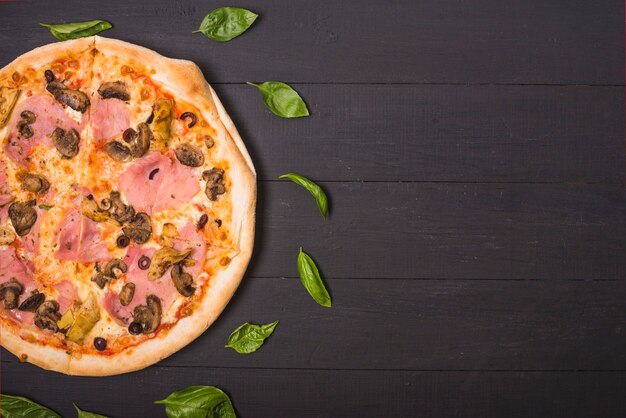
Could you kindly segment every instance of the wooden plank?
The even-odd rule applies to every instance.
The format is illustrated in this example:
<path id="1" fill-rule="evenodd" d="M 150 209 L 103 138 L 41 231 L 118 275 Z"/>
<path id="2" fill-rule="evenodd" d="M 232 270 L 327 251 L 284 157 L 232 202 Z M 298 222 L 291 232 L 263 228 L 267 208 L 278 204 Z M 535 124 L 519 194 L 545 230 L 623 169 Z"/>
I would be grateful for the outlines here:
<path id="1" fill-rule="evenodd" d="M 257 212 L 257 238 L 255 252 L 248 274 L 252 277 L 295 277 L 297 273 L 295 263 L 300 245 L 313 255 L 327 276 L 339 278 L 408 278 L 507 279 L 624 279 L 626 275 L 626 220 L 626 194 L 622 186 L 493 184 L 397 183 L 323 183 L 331 201 L 331 215 L 328 221 L 321 217 L 311 196 L 303 189 L 287 181 L 260 184 Z"/>
<path id="2" fill-rule="evenodd" d="M 273 179 L 289 170 L 300 171 L 324 180 L 538 182 L 583 182 L 624 184 L 624 93 L 622 87 L 479 86 L 301 85 L 296 86 L 309 103 L 313 116 L 292 122 L 277 118 L 263 106 L 256 90 L 241 85 L 220 85 L 217 89 L 251 152 L 261 178 Z"/>
<path id="3" fill-rule="evenodd" d="M 300 417 L 410 417 L 520 417 L 543 416 L 570 418 L 586 418 L 591 416 L 620 417 L 626 415 L 626 405 L 622 389 L 626 383 L 626 372 L 444 372 L 295 370 L 172 368 L 154 367 L 142 372 L 102 379 L 71 377 L 41 371 L 30 366 L 3 365 L 4 372 L 14 377 L 18 368 L 30 378 L 9 379 L 3 376 L 2 382 L 5 393 L 29 396 L 69 417 L 75 415 L 71 402 L 86 409 L 116 417 L 164 416 L 163 406 L 151 403 L 190 385 L 216 385 L 229 393 L 239 416 L 252 417 L 295 416 Z"/>
<path id="4" fill-rule="evenodd" d="M 626 354 L 622 348 L 626 342 L 626 307 L 623 301 L 626 285 L 625 281 L 426 281 L 381 279 L 377 280 L 327 280 L 335 305 L 330 309 L 318 307 L 297 279 L 247 279 L 221 318 L 196 341 L 159 364 L 165 366 L 300 369 L 455 370 L 626 370 Z M 252 355 L 241 355 L 224 347 L 230 333 L 243 322 L 267 323 L 280 319 L 277 330 L 261 349 Z M 17 358 L 4 351 L 3 361 L 17 363 Z"/>
<path id="5" fill-rule="evenodd" d="M 479 3 L 448 0 L 435 2 L 407 0 L 389 3 L 372 0 L 348 3 L 329 0 L 314 2 L 275 1 L 271 2 L 244 2 L 237 5 L 257 11 L 261 16 L 247 34 L 227 44 L 216 43 L 192 33 L 208 11 L 222 4 L 200 0 L 181 2 L 154 0 L 149 3 L 112 0 L 105 2 L 76 0 L 59 3 L 41 1 L 25 6 L 22 2 L 4 3 L 0 6 L 0 65 L 6 64 L 12 57 L 54 40 L 37 22 L 69 22 L 98 18 L 110 20 L 116 27 L 104 34 L 150 47 L 169 56 L 190 59 L 200 64 L 212 82 L 237 82 L 275 79 L 294 82 L 523 83 L 624 84 L 623 2 L 612 0 L 589 2 L 550 2 L 535 0 L 509 5 L 497 0 L 483 0 Z"/>

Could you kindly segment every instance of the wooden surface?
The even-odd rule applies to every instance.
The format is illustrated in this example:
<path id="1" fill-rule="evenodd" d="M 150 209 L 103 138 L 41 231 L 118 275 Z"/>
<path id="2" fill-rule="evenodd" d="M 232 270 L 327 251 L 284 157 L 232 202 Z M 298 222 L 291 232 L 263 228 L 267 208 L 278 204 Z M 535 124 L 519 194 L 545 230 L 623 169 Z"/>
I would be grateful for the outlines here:
<path id="1" fill-rule="evenodd" d="M 247 144 L 259 173 L 258 237 L 253 259 L 240 289 L 216 324 L 190 346 L 145 371 L 109 378 L 68 377 L 22 364 L 3 349 L 0 374 L 3 392 L 31 397 L 69 417 L 74 415 L 71 403 L 114 417 L 164 417 L 163 408 L 151 403 L 189 385 L 217 385 L 229 393 L 241 417 L 621 417 L 626 416 L 626 221 L 624 114 L 624 1 L 415 1 L 277 1 L 236 3 L 261 14 L 249 32 L 224 45 L 190 33 L 210 9 L 225 5 L 214 1 L 69 1 L 0 2 L 0 67 L 34 47 L 55 41 L 38 23 L 107 19 L 116 27 L 102 34 L 143 45 L 166 55 L 197 62 L 222 99 Z M 280 120 L 263 107 L 257 92 L 243 82 L 277 80 L 292 83 L 307 101 L 313 116 L 296 120 Z M 282 321 L 260 352 L 244 357 L 222 347 L 229 333 L 243 321 Z M 317 260 L 334 300 L 331 310 L 317 306 L 300 285 L 294 261 L 301 245 Z M 321 182 L 331 198 L 331 218 L 323 221 L 308 193 L 291 184 L 277 181 L 277 175 L 295 170 Z"/>

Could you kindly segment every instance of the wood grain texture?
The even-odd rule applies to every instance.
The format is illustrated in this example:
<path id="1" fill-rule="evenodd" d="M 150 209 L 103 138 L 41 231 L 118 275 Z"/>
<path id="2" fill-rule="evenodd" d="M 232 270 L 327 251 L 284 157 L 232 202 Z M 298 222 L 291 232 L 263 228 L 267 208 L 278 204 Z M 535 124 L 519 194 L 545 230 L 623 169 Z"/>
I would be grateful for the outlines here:
<path id="1" fill-rule="evenodd" d="M 626 354 L 622 348 L 626 342 L 626 307 L 622 299 L 626 291 L 626 282 L 544 281 L 480 281 L 348 280 L 325 280 L 333 296 L 333 308 L 322 308 L 315 304 L 297 279 L 273 279 L 255 278 L 246 280 L 225 312 L 215 324 L 196 341 L 160 364 L 164 366 L 216 368 L 220 367 L 289 369 L 440 370 L 626 370 Z M 252 355 L 242 355 L 224 347 L 230 333 L 243 322 L 268 323 L 278 319 L 280 323 L 261 349 Z M 4 350 L 2 361 L 16 363 L 18 359 Z"/>
<path id="2" fill-rule="evenodd" d="M 164 417 L 163 406 L 151 404 L 153 400 L 164 398 L 173 390 L 200 383 L 219 386 L 230 394 L 238 414 L 243 417 L 414 417 L 482 418 L 488 416 L 522 418 L 530 417 L 583 418 L 600 415 L 609 418 L 623 417 L 626 413 L 626 405 L 622 389 L 626 383 L 626 372 L 441 372 L 322 370 L 223 369 L 152 367 L 144 371 L 118 377 L 98 379 L 57 376 L 28 365 L 1 364 L 5 373 L 13 375 L 27 373 L 30 378 L 3 382 L 5 387 L 13 393 L 30 395 L 68 417 L 74 416 L 72 400 L 83 408 L 117 417 Z M 122 393 L 116 387 L 128 388 L 132 392 Z"/>
<path id="3" fill-rule="evenodd" d="M 305 190 L 290 182 L 260 183 L 256 249 L 248 274 L 252 277 L 297 277 L 296 262 L 298 248 L 302 246 L 313 256 L 326 276 L 340 278 L 515 279 L 620 279 L 626 278 L 626 219 L 626 193 L 622 186 L 539 184 L 364 183 L 322 183 L 330 198 L 330 217 L 326 221 L 319 215 L 314 200 Z"/>
<path id="4" fill-rule="evenodd" d="M 552 86 L 479 86 L 317 85 L 295 85 L 308 103 L 313 116 L 297 121 L 287 121 L 277 118 L 262 105 L 258 92 L 249 86 L 217 85 L 217 90 L 229 110 L 253 155 L 261 179 L 274 179 L 288 170 L 304 171 L 321 180 L 381 181 L 530 182 L 579 182 L 624 184 L 624 95 L 622 87 Z"/>
<path id="5" fill-rule="evenodd" d="M 111 21 L 115 27 L 104 35 L 140 44 L 169 56 L 190 59 L 200 64 L 212 82 L 234 82 L 276 80 L 292 82 L 476 83 L 624 84 L 623 1 L 603 0 L 591 2 L 547 2 L 543 0 L 503 2 L 497 0 L 465 1 L 378 1 L 340 2 L 329 0 L 312 2 L 284 0 L 268 2 L 241 1 L 237 6 L 250 8 L 261 15 L 246 35 L 226 44 L 215 43 L 198 34 L 192 34 L 208 11 L 224 5 L 220 2 L 199 0 L 180 2 L 167 0 L 86 2 L 82 0 L 68 0 L 53 3 L 40 0 L 27 3 L 18 2 L 0 4 L 0 66 L 6 63 L 13 57 L 54 39 L 37 22 L 53 23 L 70 22 L 98 18 Z"/>

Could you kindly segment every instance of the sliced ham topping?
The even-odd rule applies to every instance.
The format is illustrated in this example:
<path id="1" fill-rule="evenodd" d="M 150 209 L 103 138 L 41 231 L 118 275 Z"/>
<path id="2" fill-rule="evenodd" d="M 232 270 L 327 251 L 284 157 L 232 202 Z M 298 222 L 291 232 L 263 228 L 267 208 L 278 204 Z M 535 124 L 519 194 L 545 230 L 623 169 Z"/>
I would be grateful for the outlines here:
<path id="1" fill-rule="evenodd" d="M 120 189 L 124 194 L 127 200 L 136 210 L 145 212 L 149 214 L 171 208 L 177 207 L 190 201 L 200 190 L 199 181 L 192 168 L 181 165 L 170 152 L 164 155 L 157 152 L 153 152 L 137 161 L 120 176 Z"/>
<path id="2" fill-rule="evenodd" d="M 55 128 L 59 127 L 65 130 L 73 128 L 80 131 L 81 125 L 69 117 L 62 105 L 58 102 L 49 94 L 35 94 L 21 102 L 13 111 L 8 139 L 5 150 L 7 155 L 14 161 L 22 165 L 26 165 L 26 159 L 37 144 L 42 143 L 52 147 L 52 141 L 48 136 Z M 20 115 L 23 110 L 27 110 L 35 114 L 36 118 L 35 122 L 30 125 L 33 131 L 33 135 L 29 138 L 20 137 L 18 133 L 17 124 L 20 119 Z"/>
<path id="3" fill-rule="evenodd" d="M 59 310 L 62 314 L 63 313 L 72 306 L 77 297 L 76 289 L 73 283 L 68 280 L 64 280 L 54 285 L 54 287 L 58 294 L 57 301 L 60 307 Z"/>
<path id="4" fill-rule="evenodd" d="M 37 219 L 35 223 L 31 228 L 28 234 L 20 238 L 22 245 L 25 250 L 27 257 L 32 260 L 38 253 L 39 249 L 40 235 L 40 227 L 42 223 L 42 219 L 45 215 L 47 211 L 39 208 L 35 206 L 35 210 L 37 214 Z"/>
<path id="5" fill-rule="evenodd" d="M 6 166 L 3 160 L 0 159 L 0 206 L 5 205 L 13 200 L 13 197 L 10 188 L 8 184 L 6 170 Z"/>
<path id="6" fill-rule="evenodd" d="M 33 291 L 37 289 L 37 284 L 33 277 L 33 273 L 29 265 L 18 257 L 13 249 L 9 247 L 4 246 L 0 248 L 0 284 L 8 281 L 13 277 L 24 286 L 24 290 L 20 298 L 20 302 L 30 295 Z M 34 313 L 21 311 L 17 309 L 6 311 L 9 316 L 18 321 L 24 323 L 33 323 Z M 4 310 L 1 303 L 0 310 Z"/>
<path id="7" fill-rule="evenodd" d="M 58 238 L 59 247 L 55 254 L 56 259 L 67 261 L 76 261 L 85 263 L 97 261 L 105 261 L 111 258 L 104 242 L 97 229 L 97 223 L 82 215 L 77 208 L 73 208 L 67 212 L 59 227 Z"/>
<path id="8" fill-rule="evenodd" d="M 101 144 L 105 140 L 121 136 L 121 135 L 130 125 L 128 105 L 120 100 L 96 100 L 92 105 L 92 111 L 90 123 L 92 130 L 94 139 L 97 144 Z"/>
<path id="9" fill-rule="evenodd" d="M 126 275 L 126 283 L 135 283 L 135 290 L 133 298 L 129 305 L 125 306 L 121 304 L 117 293 L 110 291 L 106 294 L 103 300 L 103 305 L 109 314 L 121 325 L 128 325 L 132 320 L 132 314 L 135 307 L 146 303 L 147 296 L 152 294 L 158 297 L 161 301 L 161 305 L 164 313 L 168 310 L 178 295 L 170 276 L 170 269 L 159 279 L 150 282 L 147 277 L 147 270 L 141 270 L 138 266 L 138 260 L 143 254 L 151 258 L 155 251 L 155 248 L 143 248 L 136 246 L 129 248 L 124 260 L 128 268 Z"/>
<path id="10" fill-rule="evenodd" d="M 188 221 L 179 233 L 179 237 L 175 238 L 175 243 L 174 247 L 178 250 L 183 250 L 187 248 L 192 248 L 191 258 L 195 260 L 195 264 L 193 266 L 185 267 L 185 271 L 190 274 L 196 279 L 198 275 L 202 270 L 205 260 L 206 244 L 200 232 L 198 231 L 194 222 Z"/>

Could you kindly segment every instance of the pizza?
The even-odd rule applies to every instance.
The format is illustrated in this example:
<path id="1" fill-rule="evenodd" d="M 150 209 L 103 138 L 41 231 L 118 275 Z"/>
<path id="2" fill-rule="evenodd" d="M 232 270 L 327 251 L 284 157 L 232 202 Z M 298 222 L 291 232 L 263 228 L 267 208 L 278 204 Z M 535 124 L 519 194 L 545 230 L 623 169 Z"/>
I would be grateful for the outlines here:
<path id="1" fill-rule="evenodd" d="M 120 41 L 97 36 L 47 45 L 24 54 L 0 70 L 0 343 L 20 359 L 48 369 L 74 375 L 111 375 L 141 369 L 181 349 L 208 328 L 225 307 L 241 281 L 252 253 L 256 194 L 255 171 L 249 155 L 231 119 L 195 63 L 166 58 L 150 50 Z"/>

